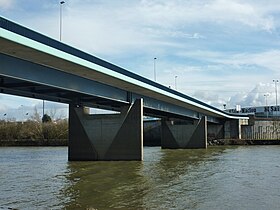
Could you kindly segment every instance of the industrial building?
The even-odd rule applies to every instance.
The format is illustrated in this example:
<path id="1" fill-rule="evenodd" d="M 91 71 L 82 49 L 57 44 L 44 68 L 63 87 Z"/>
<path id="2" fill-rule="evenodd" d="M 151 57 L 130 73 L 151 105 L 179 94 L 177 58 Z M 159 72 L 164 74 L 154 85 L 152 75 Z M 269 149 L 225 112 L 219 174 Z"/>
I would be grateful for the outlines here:
<path id="1" fill-rule="evenodd" d="M 268 106 L 250 107 L 246 107 L 242 108 L 237 106 L 236 109 L 231 109 L 225 110 L 226 112 L 233 113 L 237 113 L 247 115 L 249 115 L 249 120 L 248 125 L 242 125 L 241 128 L 241 133 L 242 139 L 263 140 L 279 140 L 280 138 L 280 106 Z"/>
<path id="2" fill-rule="evenodd" d="M 249 107 L 239 108 L 237 105 L 237 108 L 233 109 L 229 109 L 225 110 L 226 112 L 233 113 L 243 113 L 247 115 L 250 114 L 254 115 L 257 118 L 276 118 L 280 116 L 280 106 L 265 106 L 253 107 Z"/>

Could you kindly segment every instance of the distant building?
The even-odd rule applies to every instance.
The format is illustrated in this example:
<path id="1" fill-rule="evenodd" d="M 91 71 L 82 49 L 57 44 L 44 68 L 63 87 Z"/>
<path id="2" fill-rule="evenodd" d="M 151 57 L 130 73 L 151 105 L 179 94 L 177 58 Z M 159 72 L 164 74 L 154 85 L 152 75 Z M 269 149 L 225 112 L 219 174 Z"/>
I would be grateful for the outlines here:
<path id="1" fill-rule="evenodd" d="M 245 107 L 240 109 L 240 111 L 237 111 L 237 109 L 229 109 L 225 110 L 226 112 L 233 113 L 238 113 L 251 114 L 256 116 L 254 117 L 261 118 L 270 118 L 279 117 L 280 115 L 280 106 L 260 106 L 258 107 Z"/>

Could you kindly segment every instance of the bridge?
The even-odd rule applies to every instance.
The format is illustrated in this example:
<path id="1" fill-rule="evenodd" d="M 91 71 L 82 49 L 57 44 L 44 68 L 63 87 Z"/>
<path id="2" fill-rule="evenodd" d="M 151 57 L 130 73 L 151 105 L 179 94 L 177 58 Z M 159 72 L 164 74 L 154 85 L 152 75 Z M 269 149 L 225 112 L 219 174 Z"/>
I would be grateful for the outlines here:
<path id="1" fill-rule="evenodd" d="M 69 104 L 69 160 L 143 160 L 143 116 L 153 116 L 161 119 L 161 142 L 162 148 L 207 148 L 207 133 L 211 130 L 212 135 L 220 136 L 224 138 L 239 138 L 241 123 L 247 123 L 248 117 L 241 115 L 227 113 L 205 103 L 124 69 L 58 41 L 1 17 L 0 18 L 0 92 L 4 93 L 65 103 Z M 90 114 L 88 107 L 98 108 L 116 111 L 119 114 L 94 115 Z"/>

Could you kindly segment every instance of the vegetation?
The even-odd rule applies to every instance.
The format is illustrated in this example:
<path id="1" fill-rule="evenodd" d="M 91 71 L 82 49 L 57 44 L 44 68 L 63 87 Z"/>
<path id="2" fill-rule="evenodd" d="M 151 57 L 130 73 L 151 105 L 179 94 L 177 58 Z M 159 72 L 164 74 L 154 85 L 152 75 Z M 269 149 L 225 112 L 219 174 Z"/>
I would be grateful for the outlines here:
<path id="1" fill-rule="evenodd" d="M 68 121 L 66 120 L 61 120 L 54 122 L 44 122 L 46 123 L 38 122 L 33 120 L 29 120 L 25 122 L 12 122 L 0 121 L 0 139 L 3 140 L 48 140 L 52 139 L 55 140 L 64 139 L 68 139 Z"/>
<path id="2" fill-rule="evenodd" d="M 7 120 L 0 120 L 0 141 L 18 141 L 18 142 L 27 140 L 28 141 L 46 141 L 51 140 L 55 141 L 62 142 L 58 140 L 64 140 L 68 139 L 68 120 L 66 119 L 53 121 L 51 117 L 52 116 L 54 120 L 55 112 L 51 112 L 50 115 L 46 114 L 41 118 L 35 106 L 33 115 L 30 115 L 28 120 L 23 122 L 19 122 L 14 119 Z"/>
<path id="3" fill-rule="evenodd" d="M 51 117 L 47 114 L 43 114 L 45 115 L 42 117 L 42 122 L 44 123 L 48 123 L 52 122 L 52 121 Z"/>

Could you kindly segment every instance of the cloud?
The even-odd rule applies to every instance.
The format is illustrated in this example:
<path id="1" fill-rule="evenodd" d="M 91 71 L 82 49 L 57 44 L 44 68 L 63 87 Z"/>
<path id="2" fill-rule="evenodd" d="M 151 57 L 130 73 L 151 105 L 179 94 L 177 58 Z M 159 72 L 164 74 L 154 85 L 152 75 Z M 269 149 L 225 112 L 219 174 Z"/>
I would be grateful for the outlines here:
<path id="1" fill-rule="evenodd" d="M 218 92 L 212 92 L 211 90 L 207 90 L 201 91 L 203 90 L 195 91 L 192 95 L 193 97 L 198 98 L 203 101 L 214 106 L 219 108 L 222 109 L 225 103 L 227 108 L 235 108 L 236 105 L 241 105 L 241 107 L 261 106 L 265 106 L 266 104 L 266 98 L 264 95 L 268 94 L 267 100 L 267 104 L 270 105 L 275 105 L 275 100 L 276 96 L 275 92 L 275 88 L 274 84 L 268 83 L 267 84 L 263 83 L 258 83 L 254 88 L 249 91 L 232 92 L 228 97 L 225 97 L 225 95 Z"/>
<path id="2" fill-rule="evenodd" d="M 244 1 L 225 0 L 205 1 L 181 1 L 141 1 L 141 6 L 137 11 L 139 16 L 143 18 L 144 22 L 150 25 L 173 28 L 177 26 L 196 23 L 207 23 L 212 22 L 219 24 L 240 23 L 244 25 L 262 30 L 270 31 L 274 29 L 275 23 L 273 18 L 268 12 L 270 10 L 264 10 L 262 6 L 252 2 Z"/>
<path id="3" fill-rule="evenodd" d="M 228 26 L 235 27 L 237 21 L 247 27 L 257 28 L 261 30 L 273 30 L 274 26 L 274 19 L 257 5 L 234 1 L 217 0 L 215 1 L 122 1 L 122 4 L 106 1 L 102 2 L 84 1 L 82 5 L 80 1 L 71 1 L 66 3 L 63 8 L 63 40 L 92 52 L 99 52 L 103 54 L 113 53 L 114 54 L 126 51 L 135 50 L 142 50 L 138 46 L 153 47 L 159 47 L 161 42 L 174 42 L 174 38 L 199 39 L 207 37 L 200 32 L 201 27 L 209 25 Z M 42 13 L 42 17 L 32 21 L 40 30 L 44 31 L 48 30 L 53 36 L 58 36 L 58 18 L 57 11 L 53 8 L 54 16 L 47 13 Z M 107 14 L 110 10 L 110 15 Z M 75 28 L 75 33 L 72 32 Z M 193 26 L 198 29 L 195 30 Z"/>
<path id="4" fill-rule="evenodd" d="M 274 85 L 270 83 L 266 84 L 262 83 L 258 83 L 250 92 L 246 93 L 239 93 L 231 97 L 230 98 L 228 102 L 231 106 L 237 105 L 241 105 L 242 107 L 257 106 L 265 106 L 266 104 L 266 98 L 264 95 L 268 94 L 269 95 L 267 98 L 267 104 L 270 105 L 274 105 L 275 103 L 276 94 L 274 90 Z"/>
<path id="5" fill-rule="evenodd" d="M 215 66 L 221 65 L 229 67 L 230 66 L 236 69 L 240 69 L 244 71 L 245 74 L 247 70 L 248 72 L 248 67 L 252 66 L 256 66 L 264 71 L 273 72 L 278 74 L 279 70 L 280 62 L 280 50 L 274 49 L 271 49 L 260 52 L 245 52 L 239 53 L 215 51 L 203 51 L 181 52 L 178 53 L 178 56 L 195 59 L 200 61 L 207 62 L 211 65 L 217 65 Z M 225 68 L 223 69 L 227 70 L 230 68 Z"/>
<path id="6" fill-rule="evenodd" d="M 249 3 L 245 1 L 236 1 L 220 0 L 216 0 L 211 3 L 206 5 L 204 8 L 207 16 L 209 16 L 210 20 L 215 21 L 218 23 L 234 22 L 238 22 L 247 26 L 263 30 L 270 31 L 274 29 L 275 27 L 274 19 L 268 14 L 259 6 L 257 4 Z"/>
<path id="7" fill-rule="evenodd" d="M 239 65 L 237 66 L 244 65 L 257 65 L 265 69 L 267 69 L 277 72 L 279 71 L 280 61 L 279 56 L 280 58 L 280 50 L 276 50 L 272 49 L 274 50 L 264 51 L 266 52 L 254 53 L 249 54 L 247 53 L 237 54 L 233 56 L 232 57 L 231 59 L 227 59 L 223 61 L 221 61 L 221 63 L 235 65 Z"/>
<path id="8" fill-rule="evenodd" d="M 254 81 L 255 83 L 262 82 L 272 82 L 272 79 L 279 78 L 280 74 L 279 70 L 280 62 L 279 58 L 280 56 L 280 50 L 269 50 L 264 52 L 254 53 L 241 53 L 216 56 L 210 55 L 209 57 L 205 56 L 205 60 L 207 60 L 212 63 L 211 65 L 215 66 L 217 70 L 216 74 L 212 71 L 216 75 L 222 75 L 225 77 L 231 77 L 232 81 L 244 81 L 243 84 L 238 83 L 239 86 L 242 87 L 242 85 L 251 85 Z M 246 78 L 247 80 L 243 80 Z M 247 78 L 251 78 L 249 80 Z"/>
<path id="9" fill-rule="evenodd" d="M 223 54 L 207 52 L 205 52 L 209 55 L 202 58 L 210 61 L 207 64 L 207 62 L 203 65 L 185 65 L 181 63 L 174 63 L 162 62 L 158 71 L 158 81 L 163 84 L 174 88 L 175 84 L 175 76 L 177 76 L 177 86 L 179 91 L 203 101 L 216 107 L 223 108 L 223 104 L 227 104 L 227 107 L 235 107 L 236 103 L 245 106 L 259 106 L 265 104 L 265 98 L 263 95 L 270 92 L 270 96 L 268 102 L 272 103 L 275 97 L 274 86 L 272 83 L 272 79 L 275 74 L 268 69 L 262 67 L 258 68 L 253 68 L 249 65 L 258 65 L 252 61 L 256 61 L 262 63 L 259 57 L 264 57 L 262 53 L 251 57 L 257 57 L 254 59 L 249 59 L 249 61 L 240 63 L 233 65 L 231 61 L 229 64 L 227 60 L 232 56 L 226 55 L 222 60 Z M 165 68 L 165 71 L 161 72 L 161 68 Z M 276 57 L 273 59 L 277 59 L 277 55 Z M 242 65 L 239 68 L 238 65 Z"/>
<path id="10" fill-rule="evenodd" d="M 0 0 L 0 9 L 2 9 L 6 10 L 12 8 L 12 7 L 14 4 L 14 0 Z"/>
<path id="11" fill-rule="evenodd" d="M 280 6 L 277 1 L 269 0 L 264 2 L 249 0 L 244 1 L 238 0 L 205 0 L 197 1 L 193 0 L 187 1 L 178 0 L 168 1 L 163 0 L 113 1 L 108 0 L 100 1 L 85 0 L 85 1 L 72 0 L 65 3 L 63 7 L 62 41 L 137 73 L 148 78 L 153 78 L 153 58 L 157 56 L 157 73 L 158 83 L 175 88 L 174 75 L 178 76 L 177 80 L 178 90 L 211 104 L 220 107 L 224 102 L 233 106 L 237 103 L 260 104 L 262 97 L 248 95 L 257 83 L 269 83 L 274 78 L 280 78 L 278 67 L 280 66 L 280 50 L 278 50 L 278 39 L 275 35 L 279 25 L 277 15 L 280 11 Z M 24 1 L 17 1 L 17 12 L 11 12 L 10 16 L 15 17 L 20 23 L 54 38 L 59 39 L 59 2 L 47 1 L 41 3 L 34 0 L 33 9 L 24 5 Z M 9 1 L 0 0 L 0 9 L 2 4 Z"/>

